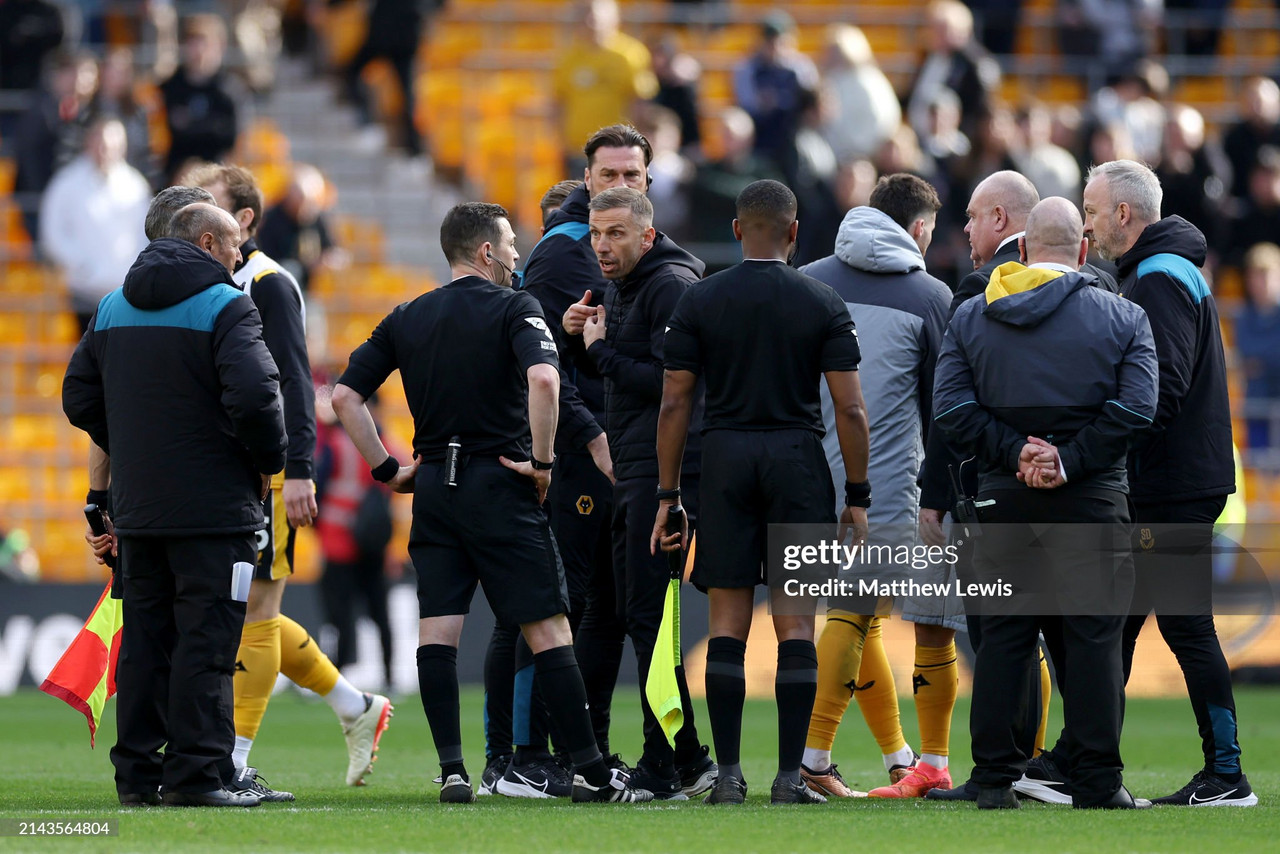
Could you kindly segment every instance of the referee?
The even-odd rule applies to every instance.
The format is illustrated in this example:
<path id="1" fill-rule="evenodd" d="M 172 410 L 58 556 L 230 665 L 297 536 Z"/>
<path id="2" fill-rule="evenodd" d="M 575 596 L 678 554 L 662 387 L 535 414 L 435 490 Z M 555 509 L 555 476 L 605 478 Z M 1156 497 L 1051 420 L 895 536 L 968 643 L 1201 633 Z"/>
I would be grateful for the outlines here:
<path id="1" fill-rule="evenodd" d="M 824 374 L 831 392 L 847 481 L 841 521 L 852 526 L 858 542 L 866 539 L 870 486 L 867 482 L 868 426 L 857 370 L 861 354 L 849 310 L 833 289 L 788 267 L 798 232 L 796 196 L 783 184 L 765 179 L 751 184 L 738 195 L 733 230 L 746 260 L 689 288 L 669 320 L 664 352 L 666 371 L 658 425 L 659 503 L 651 547 L 680 548 L 682 535 L 665 536 L 669 508 L 680 501 L 680 466 L 699 377 L 706 381 L 699 545 L 691 580 L 710 595 L 710 627 L 706 671 L 706 695 L 720 775 L 706 803 L 743 803 L 747 787 L 740 764 L 745 649 L 752 618 L 755 585 L 766 582 L 767 527 L 771 523 L 834 523 L 835 495 L 824 450 L 819 384 Z M 778 773 L 770 792 L 773 804 L 826 802 L 800 780 L 801 759 L 816 690 L 817 672 L 813 615 L 772 615 L 779 655 L 775 688 L 779 726 Z"/>
<path id="2" fill-rule="evenodd" d="M 393 310 L 355 352 L 333 392 L 333 407 L 378 480 L 414 496 L 409 551 L 417 573 L 420 620 L 417 659 L 421 697 L 442 767 L 441 802 L 466 803 L 475 799 L 462 757 L 456 657 L 465 614 L 478 581 L 500 623 L 519 625 L 533 653 L 536 679 L 575 768 L 572 794 L 574 801 L 637 802 L 653 800 L 651 791 L 629 788 L 627 774 L 607 768 L 592 731 L 585 691 L 572 646 L 563 568 L 541 504 L 550 483 L 559 386 L 558 354 L 536 298 L 510 288 L 518 256 L 507 212 L 497 204 L 465 203 L 450 209 L 441 226 L 440 241 L 454 280 Z M 415 424 L 414 461 L 405 467 L 387 453 L 364 402 L 398 369 Z"/>

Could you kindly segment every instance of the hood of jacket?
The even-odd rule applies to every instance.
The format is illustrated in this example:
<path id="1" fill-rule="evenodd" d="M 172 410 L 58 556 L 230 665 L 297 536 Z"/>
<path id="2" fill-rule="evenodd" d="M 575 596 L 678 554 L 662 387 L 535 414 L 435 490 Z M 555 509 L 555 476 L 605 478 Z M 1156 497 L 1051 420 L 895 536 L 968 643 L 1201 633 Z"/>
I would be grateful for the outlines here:
<path id="1" fill-rule="evenodd" d="M 159 310 L 176 304 L 216 284 L 224 283 L 235 287 L 231 274 L 214 258 L 194 244 L 174 238 L 160 238 L 149 244 L 137 258 L 126 276 L 123 288 L 123 296 L 134 307 L 144 310 Z"/>
<path id="2" fill-rule="evenodd" d="M 1167 253 L 1183 257 L 1200 269 L 1204 266 L 1207 255 L 1207 242 L 1203 233 L 1195 226 L 1180 216 L 1171 215 L 1147 226 L 1132 247 L 1116 261 L 1120 278 L 1127 278 L 1140 262 L 1156 254 Z"/>
<path id="3" fill-rule="evenodd" d="M 924 259 L 917 245 L 907 232 L 885 213 L 872 207 L 860 206 L 852 209 L 846 214 L 838 230 L 835 246 L 835 256 L 850 266 L 862 271 L 880 274 L 898 274 L 925 269 Z"/>
<path id="4" fill-rule="evenodd" d="M 669 264 L 685 267 L 692 271 L 697 278 L 701 278 L 705 271 L 705 263 L 679 246 L 662 232 L 657 232 L 652 248 L 640 257 L 632 271 L 623 279 L 618 282 L 619 288 L 626 288 L 636 283 L 646 281 L 661 267 Z"/>
<path id="5" fill-rule="evenodd" d="M 990 319 L 1013 326 L 1032 328 L 1037 326 L 1056 311 L 1068 296 L 1089 283 L 1090 279 L 1078 273 L 1067 273 L 1045 268 L 1028 268 L 1017 262 L 1006 262 L 994 270 L 985 292 L 986 305 L 983 313 Z"/>
<path id="6" fill-rule="evenodd" d="M 571 191 L 557 211 L 553 212 L 545 227 L 546 231 L 568 222 L 581 223 L 588 223 L 589 213 L 589 196 L 585 184 Z"/>

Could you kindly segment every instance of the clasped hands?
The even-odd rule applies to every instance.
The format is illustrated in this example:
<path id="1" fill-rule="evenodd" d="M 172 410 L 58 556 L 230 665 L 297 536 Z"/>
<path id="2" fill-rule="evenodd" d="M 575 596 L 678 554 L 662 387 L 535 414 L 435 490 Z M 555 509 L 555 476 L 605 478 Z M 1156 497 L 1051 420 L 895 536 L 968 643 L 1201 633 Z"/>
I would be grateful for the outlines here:
<path id="1" fill-rule="evenodd" d="M 1019 455 L 1017 476 L 1020 481 L 1032 488 L 1043 489 L 1057 488 L 1066 482 L 1065 474 L 1061 469 L 1061 460 L 1056 446 L 1044 440 L 1030 435 Z"/>

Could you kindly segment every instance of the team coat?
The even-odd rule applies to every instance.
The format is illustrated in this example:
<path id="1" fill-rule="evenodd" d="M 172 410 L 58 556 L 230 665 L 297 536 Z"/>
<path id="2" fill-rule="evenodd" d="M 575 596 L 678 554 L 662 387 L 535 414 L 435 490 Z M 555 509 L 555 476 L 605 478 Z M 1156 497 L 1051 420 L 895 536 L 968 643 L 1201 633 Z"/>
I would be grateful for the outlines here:
<path id="1" fill-rule="evenodd" d="M 272 480 L 273 489 L 282 486 L 284 478 L 309 479 L 314 477 L 313 460 L 316 438 L 314 391 L 305 336 L 305 303 L 301 289 L 294 277 L 258 248 L 251 237 L 241 248 L 243 260 L 233 275 L 233 280 L 253 301 L 261 317 L 264 340 L 278 368 L 286 428 L 289 436 L 288 458 L 283 472 Z"/>
<path id="2" fill-rule="evenodd" d="M 1179 216 L 1170 216 L 1146 227 L 1132 248 L 1117 260 L 1122 295 L 1143 308 L 1149 316 L 1159 359 L 1160 395 L 1152 429 L 1137 439 L 1128 462 L 1134 502 L 1163 503 L 1229 494 L 1235 491 L 1232 433 L 1223 347 L 1215 301 L 1199 269 L 1206 260 L 1206 240 L 1197 228 Z"/>
<path id="3" fill-rule="evenodd" d="M 1150 324 L 1140 307 L 1096 287 L 1089 276 L 1009 263 L 996 268 L 984 294 L 964 303 L 950 322 L 937 367 L 934 397 L 935 422 L 948 438 L 979 459 L 979 492 L 1018 487 L 1018 455 L 1030 435 L 1057 445 L 1070 488 L 1090 487 L 1126 491 L 1125 458 L 1132 439 L 1153 422 L 1158 391 L 1158 368 Z"/>
<path id="4" fill-rule="evenodd" d="M 586 352 L 604 378 L 606 428 L 617 479 L 658 476 L 656 433 L 663 386 L 663 349 L 667 322 L 681 296 L 693 284 L 700 280 L 705 269 L 704 263 L 658 232 L 651 249 L 642 256 L 628 276 L 610 283 L 605 299 L 607 329 L 605 339 L 595 342 Z M 700 387 L 692 415 L 683 466 L 686 475 L 699 471 L 701 421 L 704 402 Z"/>
<path id="5" fill-rule="evenodd" d="M 192 243 L 163 237 L 151 243 L 138 257 L 121 287 L 103 298 L 88 330 L 70 359 L 63 386 L 63 408 L 72 424 L 84 430 L 111 456 L 115 530 L 126 536 L 193 536 L 256 531 L 263 526 L 260 474 L 274 474 L 284 467 L 287 445 L 276 366 L 264 342 L 258 310 L 217 261 Z"/>
<path id="6" fill-rule="evenodd" d="M 872 524 L 915 525 L 919 500 L 918 476 L 924 456 L 924 440 L 931 417 L 935 365 L 945 329 L 950 292 L 945 284 L 926 273 L 923 257 L 909 234 L 883 212 L 871 207 L 857 207 L 848 212 L 837 234 L 835 254 L 800 268 L 802 272 L 831 286 L 846 305 L 858 331 L 863 358 L 858 368 L 866 409 L 872 419 L 868 474 L 875 500 L 867 515 Z M 836 430 L 834 406 L 825 381 L 822 385 L 822 411 L 826 434 L 822 442 L 836 484 L 843 482 L 844 466 Z"/>
<path id="7" fill-rule="evenodd" d="M 571 338 L 563 333 L 562 318 L 569 306 L 580 301 L 586 289 L 592 290 L 592 305 L 601 305 L 608 283 L 601 273 L 588 233 L 589 197 L 584 185 L 572 191 L 548 222 L 546 233 L 531 252 L 523 270 L 523 289 L 538 299 L 561 352 L 561 380 L 560 413 L 555 446 L 556 453 L 583 451 L 588 443 L 603 432 L 604 408 L 603 381 L 593 362 L 582 353 L 581 338 Z"/>

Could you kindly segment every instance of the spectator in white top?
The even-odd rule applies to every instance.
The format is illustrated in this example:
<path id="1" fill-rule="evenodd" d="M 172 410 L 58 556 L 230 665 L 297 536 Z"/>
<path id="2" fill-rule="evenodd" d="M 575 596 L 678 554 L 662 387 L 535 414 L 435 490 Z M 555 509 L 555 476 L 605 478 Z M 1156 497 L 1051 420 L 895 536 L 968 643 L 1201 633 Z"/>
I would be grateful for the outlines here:
<path id="1" fill-rule="evenodd" d="M 891 138 L 901 122 L 902 115 L 899 100 L 892 86 L 875 61 L 869 42 L 861 29 L 852 25 L 840 24 L 829 28 L 822 61 L 822 86 L 831 99 L 832 111 L 822 130 L 840 161 L 871 157 Z"/>
<path id="2" fill-rule="evenodd" d="M 71 296 L 71 303 L 83 332 L 102 297 L 118 286 L 147 242 L 143 227 L 151 192 L 145 177 L 126 162 L 127 138 L 123 125 L 116 118 L 95 121 L 87 131 L 84 152 L 55 174 L 41 199 L 39 241 L 42 254 L 64 272 Z"/>

